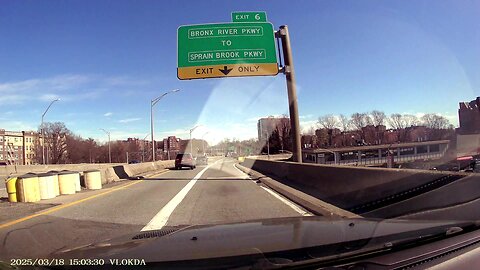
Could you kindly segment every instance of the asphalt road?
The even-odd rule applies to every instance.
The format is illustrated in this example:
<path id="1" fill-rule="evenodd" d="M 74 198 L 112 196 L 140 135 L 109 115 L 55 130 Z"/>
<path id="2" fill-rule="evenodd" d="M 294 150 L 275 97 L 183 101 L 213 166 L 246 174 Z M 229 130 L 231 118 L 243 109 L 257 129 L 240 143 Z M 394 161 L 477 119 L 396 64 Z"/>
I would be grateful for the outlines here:
<path id="1" fill-rule="evenodd" d="M 211 161 L 208 166 L 198 166 L 193 170 L 174 170 L 165 172 L 148 179 L 127 181 L 99 191 L 90 191 L 69 196 L 76 196 L 74 202 L 66 196 L 61 196 L 51 200 L 42 201 L 43 204 L 57 204 L 57 206 L 20 219 L 11 220 L 0 224 L 0 260 L 8 260 L 14 258 L 42 258 L 57 250 L 75 247 L 143 230 L 159 229 L 165 226 L 188 225 L 234 222 L 267 218 L 300 216 L 305 214 L 301 209 L 256 183 L 243 173 L 234 167 L 235 159 L 223 158 L 216 161 Z"/>

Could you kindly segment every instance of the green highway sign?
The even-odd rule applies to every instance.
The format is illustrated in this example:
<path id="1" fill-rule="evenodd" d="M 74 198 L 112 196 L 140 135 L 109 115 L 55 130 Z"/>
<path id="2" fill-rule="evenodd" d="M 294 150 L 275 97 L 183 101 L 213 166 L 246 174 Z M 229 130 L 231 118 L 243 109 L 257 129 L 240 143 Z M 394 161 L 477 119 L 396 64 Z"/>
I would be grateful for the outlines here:
<path id="1" fill-rule="evenodd" d="M 232 12 L 232 22 L 267 22 L 267 19 L 266 12 Z"/>
<path id="2" fill-rule="evenodd" d="M 247 23 L 239 22 L 237 23 L 210 24 L 179 26 L 177 33 L 178 50 L 177 67 L 177 75 L 180 80 L 205 78 L 226 77 L 253 76 L 278 75 L 278 67 L 273 25 L 266 22 L 249 22 Z"/>

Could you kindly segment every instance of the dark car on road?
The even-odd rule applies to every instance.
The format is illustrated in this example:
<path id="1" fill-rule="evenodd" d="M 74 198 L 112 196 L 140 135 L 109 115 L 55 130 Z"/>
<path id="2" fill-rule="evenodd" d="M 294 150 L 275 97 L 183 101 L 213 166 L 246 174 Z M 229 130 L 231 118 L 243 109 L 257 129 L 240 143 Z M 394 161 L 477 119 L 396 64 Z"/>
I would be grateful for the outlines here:
<path id="1" fill-rule="evenodd" d="M 196 167 L 196 162 L 192 155 L 189 153 L 178 153 L 175 159 L 175 169 L 180 169 L 183 167 L 188 167 L 191 169 L 195 169 Z"/>
<path id="2" fill-rule="evenodd" d="M 197 157 L 196 162 L 199 165 L 207 165 L 208 163 L 208 157 L 205 155 L 204 155 Z"/>

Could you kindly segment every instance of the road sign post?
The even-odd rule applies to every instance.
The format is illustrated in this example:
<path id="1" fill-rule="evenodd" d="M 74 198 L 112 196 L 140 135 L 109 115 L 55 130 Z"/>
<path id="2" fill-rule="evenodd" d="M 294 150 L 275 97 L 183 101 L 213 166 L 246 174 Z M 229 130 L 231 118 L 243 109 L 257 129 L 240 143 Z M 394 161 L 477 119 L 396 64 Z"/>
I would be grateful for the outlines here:
<path id="1" fill-rule="evenodd" d="M 296 84 L 292 53 L 289 34 L 287 25 L 281 26 L 278 32 L 278 36 L 282 42 L 283 55 L 285 64 L 284 71 L 286 76 L 290 118 L 292 135 L 293 135 L 293 146 L 292 153 L 293 151 L 292 160 L 295 162 L 302 163 L 301 143 L 300 132 L 297 97 L 296 88 Z"/>
<path id="2" fill-rule="evenodd" d="M 248 23 L 235 23 L 213 24 L 182 26 L 178 28 L 177 36 L 178 40 L 178 62 L 177 75 L 180 80 L 205 78 L 228 77 L 278 75 L 278 66 L 276 53 L 274 32 L 272 24 L 265 22 L 250 22 Z"/>

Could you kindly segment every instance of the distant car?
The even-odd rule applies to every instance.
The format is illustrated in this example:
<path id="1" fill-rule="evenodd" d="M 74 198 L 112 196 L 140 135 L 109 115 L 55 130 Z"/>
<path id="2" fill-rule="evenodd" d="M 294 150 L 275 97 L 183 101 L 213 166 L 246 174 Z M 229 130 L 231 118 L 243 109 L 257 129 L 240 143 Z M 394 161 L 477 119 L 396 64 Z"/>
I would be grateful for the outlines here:
<path id="1" fill-rule="evenodd" d="M 9 165 L 5 162 L 0 162 L 0 166 L 6 166 Z"/>
<path id="2" fill-rule="evenodd" d="M 199 165 L 208 165 L 208 157 L 204 155 L 202 156 L 197 157 L 196 162 Z"/>
<path id="3" fill-rule="evenodd" d="M 189 153 L 178 153 L 175 159 L 175 169 L 180 169 L 183 167 L 188 167 L 193 170 L 194 169 L 196 168 L 196 162 L 192 155 Z"/>
<path id="4" fill-rule="evenodd" d="M 136 164 L 141 162 L 138 160 L 132 160 L 127 163 L 129 164 Z"/>

